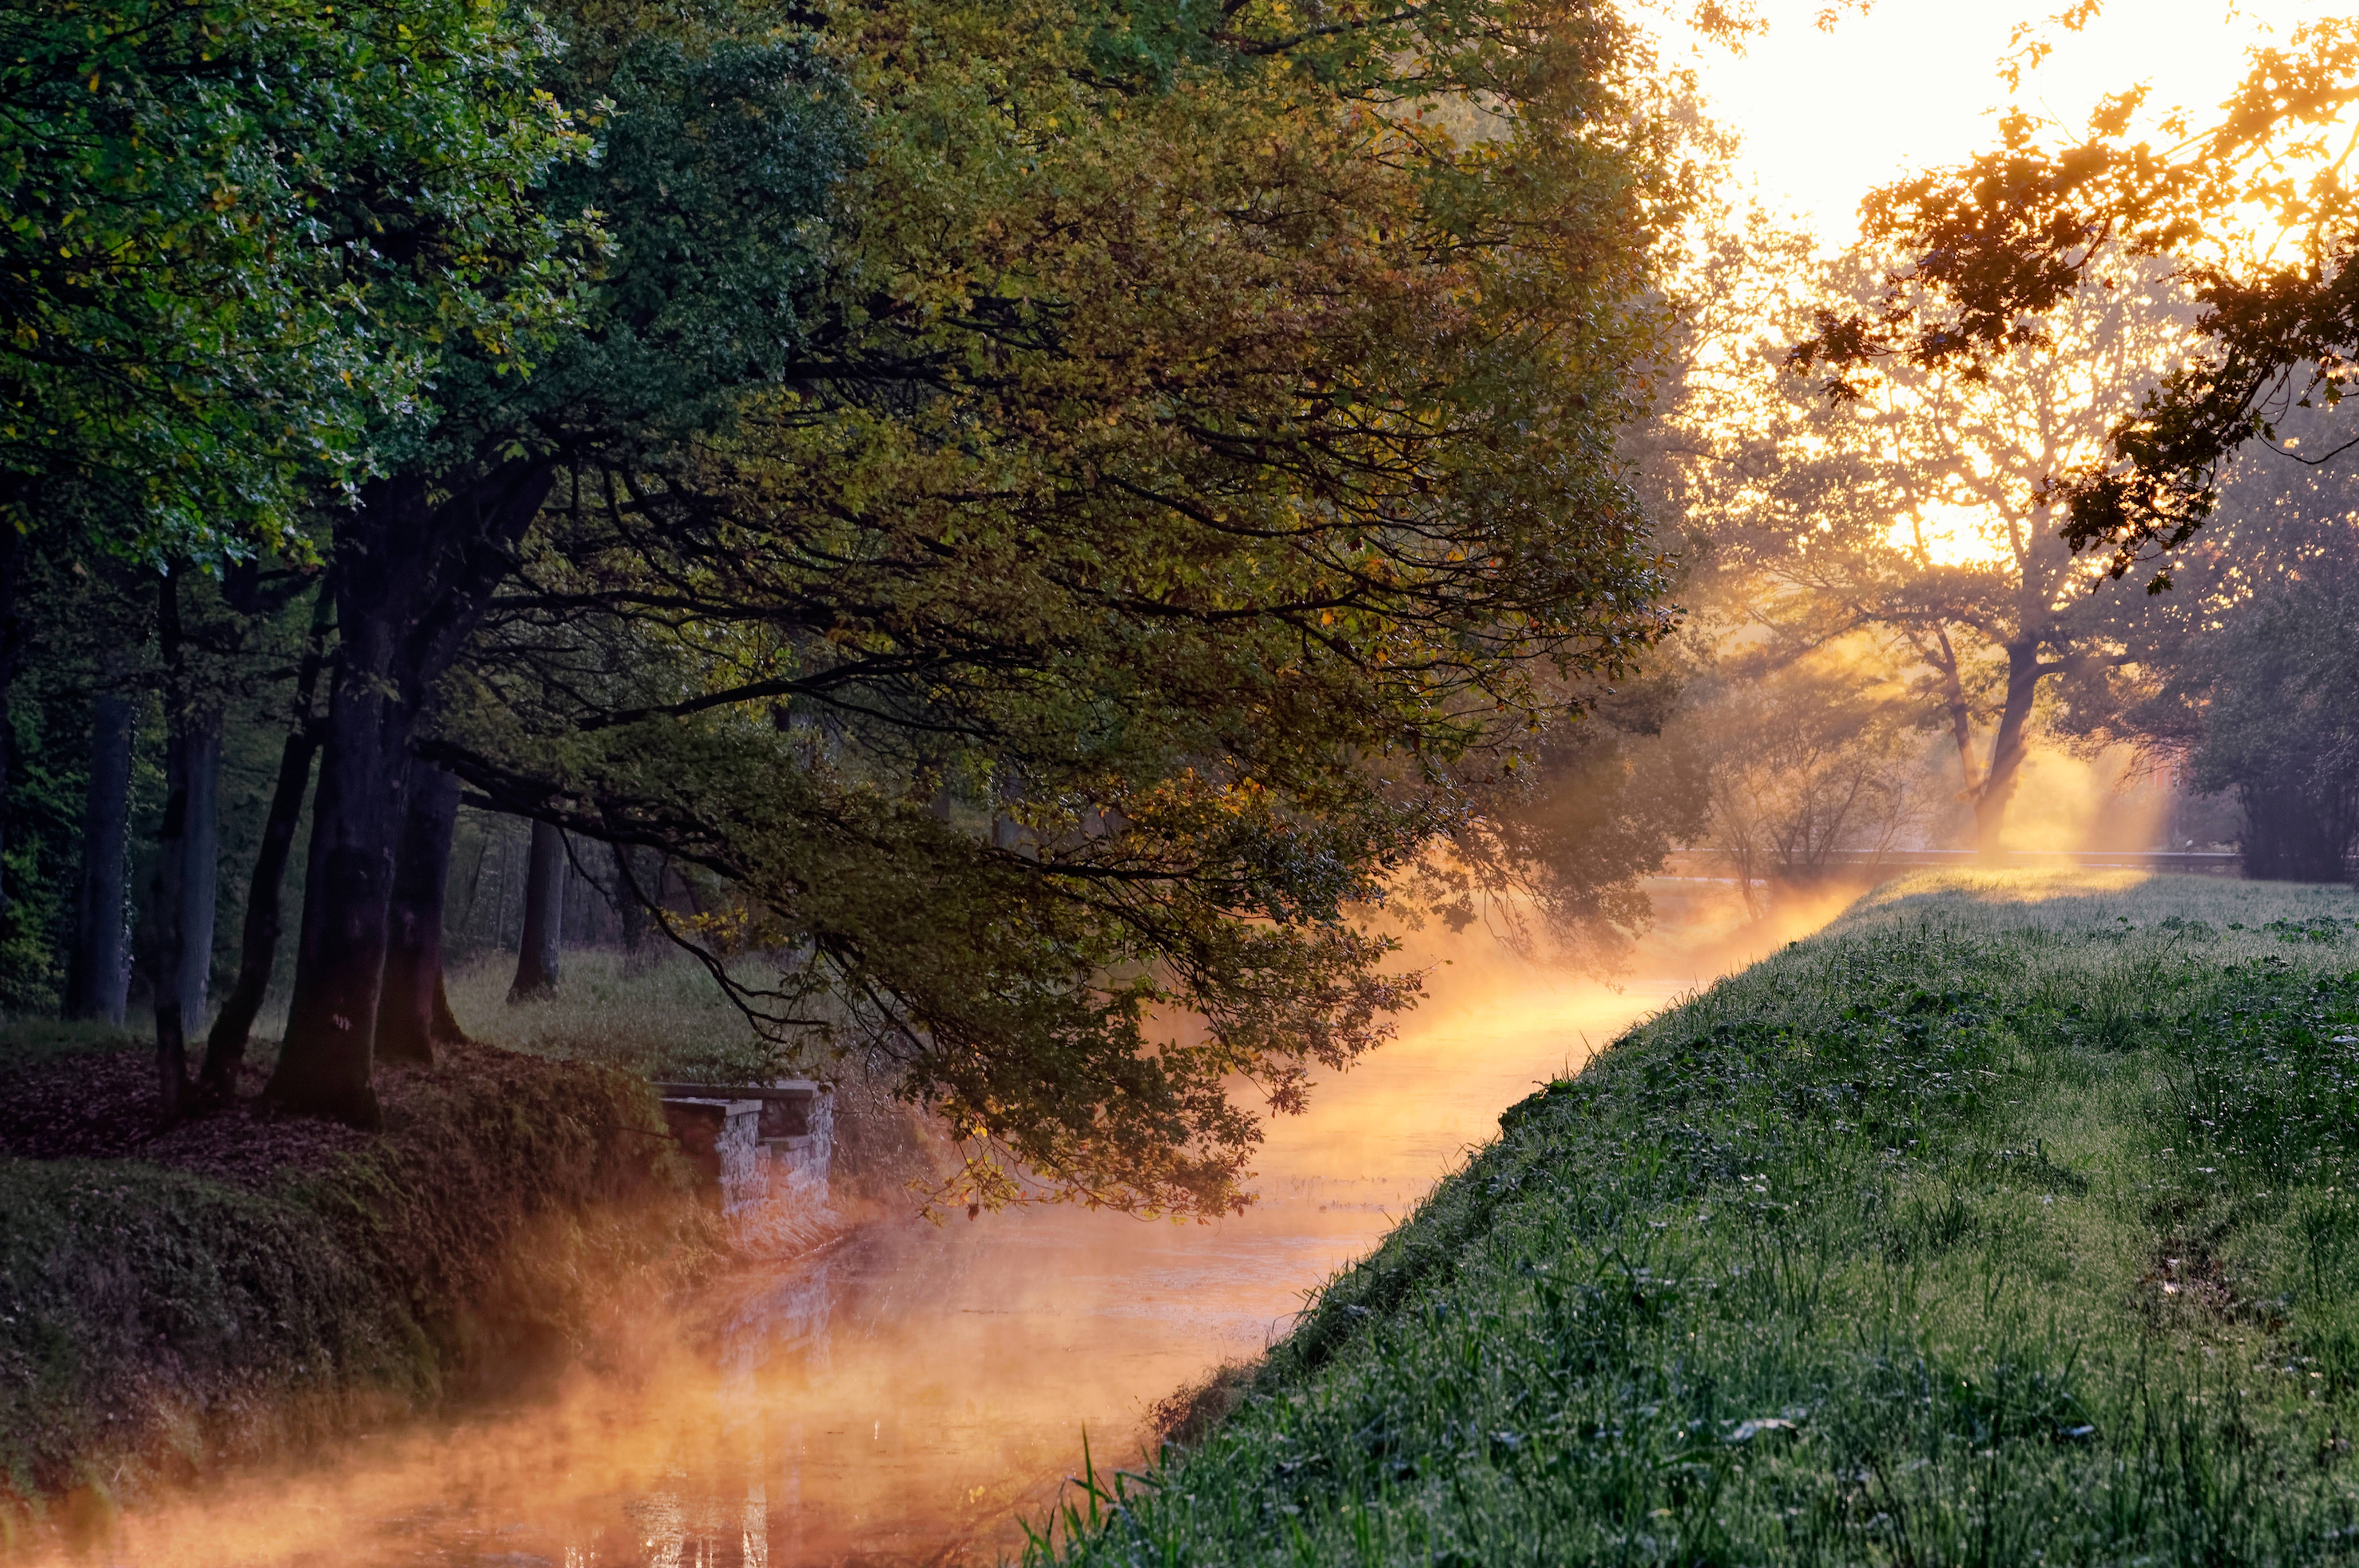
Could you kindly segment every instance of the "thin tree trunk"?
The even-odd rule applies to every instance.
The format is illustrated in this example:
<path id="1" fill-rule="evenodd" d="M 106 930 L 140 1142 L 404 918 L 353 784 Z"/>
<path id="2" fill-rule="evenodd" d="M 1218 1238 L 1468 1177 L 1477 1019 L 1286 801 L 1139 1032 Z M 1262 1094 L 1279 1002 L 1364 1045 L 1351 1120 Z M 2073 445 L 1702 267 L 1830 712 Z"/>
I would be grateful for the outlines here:
<path id="1" fill-rule="evenodd" d="M 317 746 L 312 711 L 334 613 L 332 583 L 321 583 L 297 680 L 288 735 L 286 738 L 261 842 L 252 873 L 242 934 L 240 973 L 210 1033 L 201 1083 L 206 1094 L 223 1098 L 234 1092 L 254 1021 L 266 997 L 282 931 L 282 887 Z"/>
<path id="2" fill-rule="evenodd" d="M 186 742 L 187 811 L 185 818 L 182 934 L 183 956 L 179 986 L 184 1026 L 201 1029 L 206 1017 L 218 902 L 219 828 L 218 800 L 223 722 L 218 713 L 207 712 L 192 716 Z"/>
<path id="3" fill-rule="evenodd" d="M 167 741 L 167 799 L 159 837 L 154 890 L 157 941 L 156 1009 L 158 1078 L 165 1116 L 177 1117 L 187 1107 L 187 1032 L 203 1025 L 214 918 L 218 845 L 216 807 L 220 743 L 220 715 L 198 706 L 190 689 L 176 575 L 167 574 L 158 583 L 158 626 L 163 659 Z"/>
<path id="4" fill-rule="evenodd" d="M 341 658 L 325 725 L 306 883 L 306 900 L 286 1040 L 265 1097 L 282 1109 L 372 1127 L 382 1124 L 372 1079 L 397 842 L 402 826 L 408 757 L 419 713 L 483 615 L 494 588 L 513 566 L 513 550 L 549 489 L 553 470 L 545 460 L 519 459 L 479 478 L 456 478 L 438 506 L 426 475 L 415 473 L 371 484 L 338 522 L 337 563 Z"/>
<path id="5" fill-rule="evenodd" d="M 551 992 L 560 979 L 566 852 L 560 831 L 548 823 L 534 822 L 527 881 L 525 912 L 516 973 L 507 998 L 511 1003 Z"/>
<path id="6" fill-rule="evenodd" d="M 134 708 L 127 694 L 106 690 L 93 700 L 90 777 L 86 795 L 74 940 L 69 957 L 64 1013 L 69 1019 L 102 1019 L 119 1026 L 124 1018 L 128 977 L 125 961 L 125 877 Z"/>
<path id="7" fill-rule="evenodd" d="M 638 874 L 637 851 L 629 845 L 616 844 L 610 846 L 615 868 L 614 902 L 622 944 L 626 954 L 636 957 L 642 950 L 648 929 L 648 911 L 641 893 L 643 879 Z"/>
<path id="8" fill-rule="evenodd" d="M 1958 659 L 1945 627 L 1936 626 L 1935 633 L 1938 652 L 1934 662 L 1942 678 L 1943 703 L 1952 741 L 1960 761 L 1962 789 L 1971 796 L 1979 788 L 1973 754 L 1972 713 L 1962 685 Z"/>
<path id="9" fill-rule="evenodd" d="M 16 603 L 23 544 L 5 509 L 0 509 L 0 866 L 5 862 L 7 809 L 13 775 L 13 727 L 10 701 L 18 657 L 19 633 Z M 0 922 L 5 920 L 11 908 L 4 874 L 0 872 Z"/>
<path id="10" fill-rule="evenodd" d="M 162 1116 L 170 1121 L 183 1115 L 188 1090 L 185 1031 L 181 977 L 188 962 L 185 939 L 187 847 L 190 788 L 189 723 L 185 658 L 177 576 L 168 569 L 158 581 L 158 620 L 166 730 L 166 800 L 159 833 L 153 887 L 156 953 L 154 1007 L 158 1082 Z"/>
<path id="11" fill-rule="evenodd" d="M 404 821 L 397 851 L 377 1025 L 376 1053 L 381 1060 L 431 1063 L 435 1043 L 461 1043 L 466 1039 L 451 1012 L 444 988 L 443 934 L 445 893 L 460 788 L 457 777 L 436 764 L 414 757 L 409 761 Z"/>
<path id="12" fill-rule="evenodd" d="M 2005 814 L 2019 779 L 2021 766 L 2027 752 L 2027 731 L 2039 677 L 2046 672 L 2039 667 L 2038 645 L 2009 645 L 2009 664 L 2006 699 L 1993 742 L 1989 767 L 1981 786 L 1973 793 L 1978 854 L 1987 857 L 2001 855 Z"/>

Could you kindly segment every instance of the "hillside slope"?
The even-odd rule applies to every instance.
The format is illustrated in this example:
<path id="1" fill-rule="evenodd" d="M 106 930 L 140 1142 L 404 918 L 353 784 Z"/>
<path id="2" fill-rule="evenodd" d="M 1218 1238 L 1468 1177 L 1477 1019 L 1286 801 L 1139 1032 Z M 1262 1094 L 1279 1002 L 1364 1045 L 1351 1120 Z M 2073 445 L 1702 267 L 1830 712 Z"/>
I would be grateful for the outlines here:
<path id="1" fill-rule="evenodd" d="M 2351 1557 L 2359 1542 L 2359 900 L 2339 890 L 2185 878 L 1942 873 L 1890 886 L 1830 928 L 1656 1018 L 1502 1118 L 1505 1131 L 1364 1262 L 1339 1277 L 1259 1369 L 1241 1407 L 1198 1445 L 1144 1477 L 1093 1475 L 1033 1557 L 1081 1563 L 2292 1563 Z"/>

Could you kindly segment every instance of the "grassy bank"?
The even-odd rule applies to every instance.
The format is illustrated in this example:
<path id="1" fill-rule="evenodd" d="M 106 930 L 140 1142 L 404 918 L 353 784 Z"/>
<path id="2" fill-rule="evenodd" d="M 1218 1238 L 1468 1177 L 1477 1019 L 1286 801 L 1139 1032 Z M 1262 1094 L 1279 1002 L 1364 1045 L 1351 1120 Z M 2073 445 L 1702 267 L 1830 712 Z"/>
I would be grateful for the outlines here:
<path id="1" fill-rule="evenodd" d="M 1940 876 L 1875 894 L 1831 928 L 1663 1014 L 1503 1118 L 1504 1132 L 1364 1263 L 1338 1278 L 1255 1375 L 1239 1407 L 1195 1447 L 1146 1477 L 1101 1475 L 1063 1519 L 1054 1554 L 1086 1563 L 2229 1563 L 2347 1561 L 2359 1549 L 2359 899 L 2334 890 L 2173 878 Z"/>
<path id="2" fill-rule="evenodd" d="M 556 1363 L 599 1341 L 598 1320 L 629 1290 L 661 1287 L 713 1245 L 715 1222 L 688 1195 L 687 1176 L 646 1082 L 627 1073 L 479 1047 L 456 1050 L 433 1071 L 380 1070 L 388 1130 L 376 1137 L 235 1114 L 156 1137 L 146 1051 L 137 1041 L 51 1029 L 0 1037 L 0 1094 L 7 1101 L 9 1148 L 50 1157 L 0 1158 L 0 1542 L 40 1520 L 103 1513 L 148 1484 L 443 1402 L 488 1373 Z M 84 1147 L 114 1157 L 56 1157 Z"/>
<path id="3" fill-rule="evenodd" d="M 552 995 L 515 1005 L 506 999 L 516 964 L 512 955 L 498 954 L 459 966 L 451 976 L 450 994 L 458 1018 L 476 1037 L 512 1050 L 556 1059 L 610 1066 L 658 1081 L 718 1083 L 766 1082 L 784 1074 L 817 1073 L 834 1087 L 832 1195 L 841 1210 L 906 1219 L 919 1204 L 918 1192 L 933 1186 L 955 1170 L 955 1156 L 933 1119 L 893 1094 L 898 1067 L 856 1053 L 839 1061 L 798 1059 L 760 1038 L 701 965 L 669 953 L 652 953 L 635 962 L 617 953 L 585 950 L 567 953 L 563 982 Z M 776 982 L 775 966 L 756 956 L 743 960 L 739 978 L 757 985 Z"/>

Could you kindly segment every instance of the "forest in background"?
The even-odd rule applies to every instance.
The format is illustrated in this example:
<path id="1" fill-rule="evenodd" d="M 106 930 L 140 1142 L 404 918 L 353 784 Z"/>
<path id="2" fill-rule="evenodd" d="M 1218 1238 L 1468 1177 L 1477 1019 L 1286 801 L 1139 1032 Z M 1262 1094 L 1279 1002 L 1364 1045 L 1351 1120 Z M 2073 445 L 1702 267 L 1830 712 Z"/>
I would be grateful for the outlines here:
<path id="1" fill-rule="evenodd" d="M 1045 1188 L 1147 1212 L 1227 1208 L 1265 1111 L 1299 1108 L 1310 1072 L 1374 1047 L 1416 992 L 1387 931 L 1512 909 L 1534 950 L 1606 965 L 1648 918 L 1642 881 L 1675 844 L 1715 847 L 1745 887 L 1816 875 L 1834 854 L 1915 844 L 2000 849 L 2031 747 L 2126 750 L 2211 798 L 2252 875 L 2339 880 L 2359 832 L 2359 585 L 2339 422 L 2347 214 L 2327 173 L 2299 189 L 2317 266 L 2256 267 L 2190 241 L 2249 191 L 2217 171 L 2288 163 L 2352 101 L 2351 38 L 2329 27 L 2253 66 L 2283 91 L 2169 166 L 2091 157 L 2137 141 L 2131 112 L 2082 129 L 2012 126 L 2001 164 L 1886 193 L 1858 249 L 1833 256 L 1726 195 L 1727 144 L 1636 20 L 1598 5 L 1489 0 L 1411 8 L 917 3 L 613 8 L 59 5 L 10 13 L 7 254 L 0 657 L 6 748 L 0 1004 L 9 1016 L 153 1017 L 174 1114 L 258 1089 L 287 1109 L 368 1122 L 375 1061 L 431 1058 L 446 956 L 520 949 L 520 993 L 568 940 L 700 953 L 788 1065 L 864 1052 L 971 1150 L 951 1201 L 988 1204 Z M 265 1084 L 240 1076 L 266 981 L 292 998 Z M 2127 571 L 2165 551 L 2167 593 Z"/>

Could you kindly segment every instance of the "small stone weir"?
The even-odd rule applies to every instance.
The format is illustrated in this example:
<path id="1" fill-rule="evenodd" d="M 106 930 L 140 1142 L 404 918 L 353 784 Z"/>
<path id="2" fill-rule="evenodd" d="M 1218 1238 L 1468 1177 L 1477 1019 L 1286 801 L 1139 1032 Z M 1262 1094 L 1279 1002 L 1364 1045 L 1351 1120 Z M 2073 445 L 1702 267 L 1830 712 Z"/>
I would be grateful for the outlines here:
<path id="1" fill-rule="evenodd" d="M 829 1174 L 833 1141 L 833 1088 L 810 1079 L 782 1079 L 766 1086 L 669 1083 L 657 1084 L 668 1122 L 706 1192 L 723 1212 L 734 1245 L 741 1251 L 758 1256 L 777 1256 L 807 1249 L 841 1233 L 844 1223 L 829 1203 Z"/>

